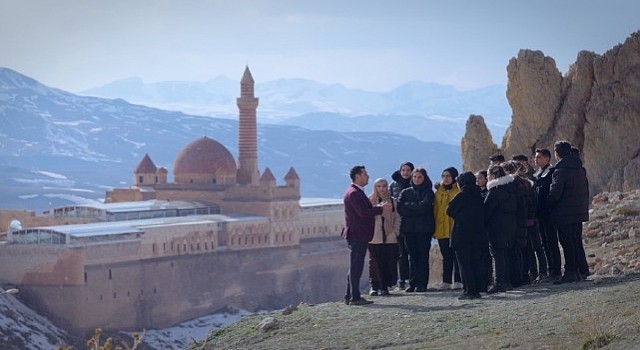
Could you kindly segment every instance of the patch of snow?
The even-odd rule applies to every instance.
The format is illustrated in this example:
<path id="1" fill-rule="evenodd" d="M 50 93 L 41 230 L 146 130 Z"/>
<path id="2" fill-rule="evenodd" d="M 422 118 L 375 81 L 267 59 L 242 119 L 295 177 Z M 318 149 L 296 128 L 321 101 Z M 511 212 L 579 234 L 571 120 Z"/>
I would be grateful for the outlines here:
<path id="1" fill-rule="evenodd" d="M 91 199 L 69 194 L 45 194 L 42 196 L 49 198 L 57 198 L 67 200 L 72 202 L 75 204 L 100 204 L 101 202 Z"/>
<path id="2" fill-rule="evenodd" d="M 66 188 L 63 190 L 75 192 L 91 193 L 95 193 L 95 191 L 87 189 L 71 188 Z M 62 190 L 58 187 L 49 187 L 45 186 L 41 189 L 46 190 Z"/>
<path id="3" fill-rule="evenodd" d="M 328 157 L 331 158 L 335 158 L 335 156 L 334 155 L 323 148 L 318 148 L 319 151 L 324 154 Z"/>
<path id="4" fill-rule="evenodd" d="M 27 350 L 53 349 L 56 345 L 61 344 L 66 336 L 65 332 L 54 325 L 47 319 L 37 314 L 20 302 L 13 295 L 0 295 L 0 329 L 5 330 L 9 330 L 10 334 L 4 334 L 0 339 L 0 345 L 4 348 L 12 348 L 17 344 L 21 344 L 19 348 Z"/>
<path id="5" fill-rule="evenodd" d="M 144 342 L 155 349 L 178 350 L 187 348 L 193 341 L 201 341 L 207 338 L 208 334 L 213 330 L 221 329 L 237 321 L 243 317 L 252 314 L 244 310 L 239 310 L 234 312 L 227 312 L 208 315 L 198 318 L 180 323 L 173 327 L 161 329 L 156 329 L 146 330 L 143 338 Z"/>
<path id="6" fill-rule="evenodd" d="M 23 199 L 31 199 L 36 198 L 39 196 L 36 194 L 34 195 L 24 195 L 18 196 L 18 198 Z"/>
<path id="7" fill-rule="evenodd" d="M 147 144 L 143 142 L 138 142 L 130 140 L 120 135 L 118 135 L 119 138 L 124 141 L 130 143 L 134 145 L 136 149 L 138 149 L 143 147 Z"/>
<path id="8" fill-rule="evenodd" d="M 28 179 L 16 178 L 12 178 L 13 181 L 20 183 L 29 184 L 40 185 L 49 184 L 47 185 L 64 186 L 69 186 L 73 184 L 75 182 L 68 180 L 54 179 L 48 180 L 50 179 Z"/>
<path id="9" fill-rule="evenodd" d="M 38 171 L 35 173 L 40 173 L 40 174 L 48 176 L 53 178 L 60 179 L 67 179 L 67 177 L 63 175 L 51 172 L 43 171 Z"/>
<path id="10" fill-rule="evenodd" d="M 57 125 L 72 126 L 78 126 L 82 124 L 89 124 L 92 122 L 81 120 L 77 120 L 79 121 L 54 121 L 51 123 Z"/>

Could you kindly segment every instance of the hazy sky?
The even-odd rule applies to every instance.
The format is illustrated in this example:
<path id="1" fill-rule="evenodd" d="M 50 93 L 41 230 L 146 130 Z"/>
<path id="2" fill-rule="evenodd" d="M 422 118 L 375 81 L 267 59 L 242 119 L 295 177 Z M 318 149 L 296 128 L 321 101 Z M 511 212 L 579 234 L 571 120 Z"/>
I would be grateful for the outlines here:
<path id="1" fill-rule="evenodd" d="M 133 76 L 141 77 L 147 83 L 169 80 L 204 81 L 222 75 L 239 80 L 247 62 L 257 83 L 282 78 L 302 78 L 377 91 L 386 91 L 412 80 L 442 83 L 466 89 L 506 82 L 506 66 L 521 48 L 540 50 L 555 59 L 559 69 L 564 73 L 583 48 L 601 54 L 640 29 L 640 1 L 543 0 L 531 1 L 504 0 L 468 1 L 443 0 L 377 1 L 321 0 L 116 0 L 102 1 L 72 0 L 0 0 L 0 66 L 16 70 L 48 85 L 75 92 Z"/>

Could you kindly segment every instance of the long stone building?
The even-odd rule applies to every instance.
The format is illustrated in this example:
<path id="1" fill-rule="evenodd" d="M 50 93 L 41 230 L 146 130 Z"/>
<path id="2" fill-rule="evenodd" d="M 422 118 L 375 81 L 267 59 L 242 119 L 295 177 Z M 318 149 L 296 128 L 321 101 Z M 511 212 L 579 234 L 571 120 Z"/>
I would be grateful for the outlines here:
<path id="1" fill-rule="evenodd" d="M 341 296 L 348 261 L 340 234 L 344 221 L 341 200 L 300 199 L 300 179 L 293 167 L 284 176 L 284 185 L 278 185 L 273 173 L 266 167 L 261 175 L 258 167 L 256 123 L 258 100 L 254 95 L 254 80 L 247 66 L 241 81 L 241 92 L 237 102 L 239 110 L 238 163 L 225 146 L 205 136 L 186 145 L 176 157 L 170 183 L 167 168 L 156 166 L 147 153 L 134 170 L 133 186 L 126 188 L 115 188 L 106 193 L 104 204 L 69 206 L 55 209 L 43 217 L 17 211 L 0 211 L 0 225 L 7 228 L 6 239 L 0 246 L 0 282 L 20 287 L 20 296 L 32 308 L 49 316 L 57 324 L 75 334 L 89 334 L 97 327 L 119 330 L 136 330 L 165 327 L 231 306 L 253 311 L 281 307 L 302 301 L 319 302 L 336 299 Z M 8 228 L 12 222 L 19 222 L 18 227 Z"/>

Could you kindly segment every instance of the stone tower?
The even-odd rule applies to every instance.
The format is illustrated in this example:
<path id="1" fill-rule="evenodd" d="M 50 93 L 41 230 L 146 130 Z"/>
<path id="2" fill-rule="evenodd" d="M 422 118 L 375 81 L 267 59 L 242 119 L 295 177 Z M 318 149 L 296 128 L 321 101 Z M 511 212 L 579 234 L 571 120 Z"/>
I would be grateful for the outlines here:
<path id="1" fill-rule="evenodd" d="M 258 99 L 254 95 L 254 80 L 247 65 L 241 81 L 241 94 L 237 101 L 237 105 L 239 109 L 238 144 L 238 160 L 237 183 L 244 185 L 258 186 L 259 182 L 259 175 L 257 161 L 257 127 L 256 112 L 258 104 Z"/>

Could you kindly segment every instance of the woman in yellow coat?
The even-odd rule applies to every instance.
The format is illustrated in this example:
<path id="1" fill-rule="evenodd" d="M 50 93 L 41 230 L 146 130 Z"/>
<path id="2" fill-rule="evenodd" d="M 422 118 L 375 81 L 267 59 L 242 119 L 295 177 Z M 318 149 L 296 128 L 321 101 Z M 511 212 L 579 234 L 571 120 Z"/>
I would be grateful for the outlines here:
<path id="1" fill-rule="evenodd" d="M 450 247 L 450 234 L 452 230 L 454 221 L 451 217 L 446 214 L 447 207 L 449 203 L 460 190 L 456 180 L 458 175 L 458 171 L 454 166 L 444 169 L 441 175 L 441 181 L 435 193 L 434 209 L 435 225 L 435 229 L 434 238 L 438 239 L 438 244 L 443 260 L 443 271 L 442 282 L 436 287 L 441 290 L 450 289 L 462 289 L 462 285 L 459 270 L 454 252 Z"/>

